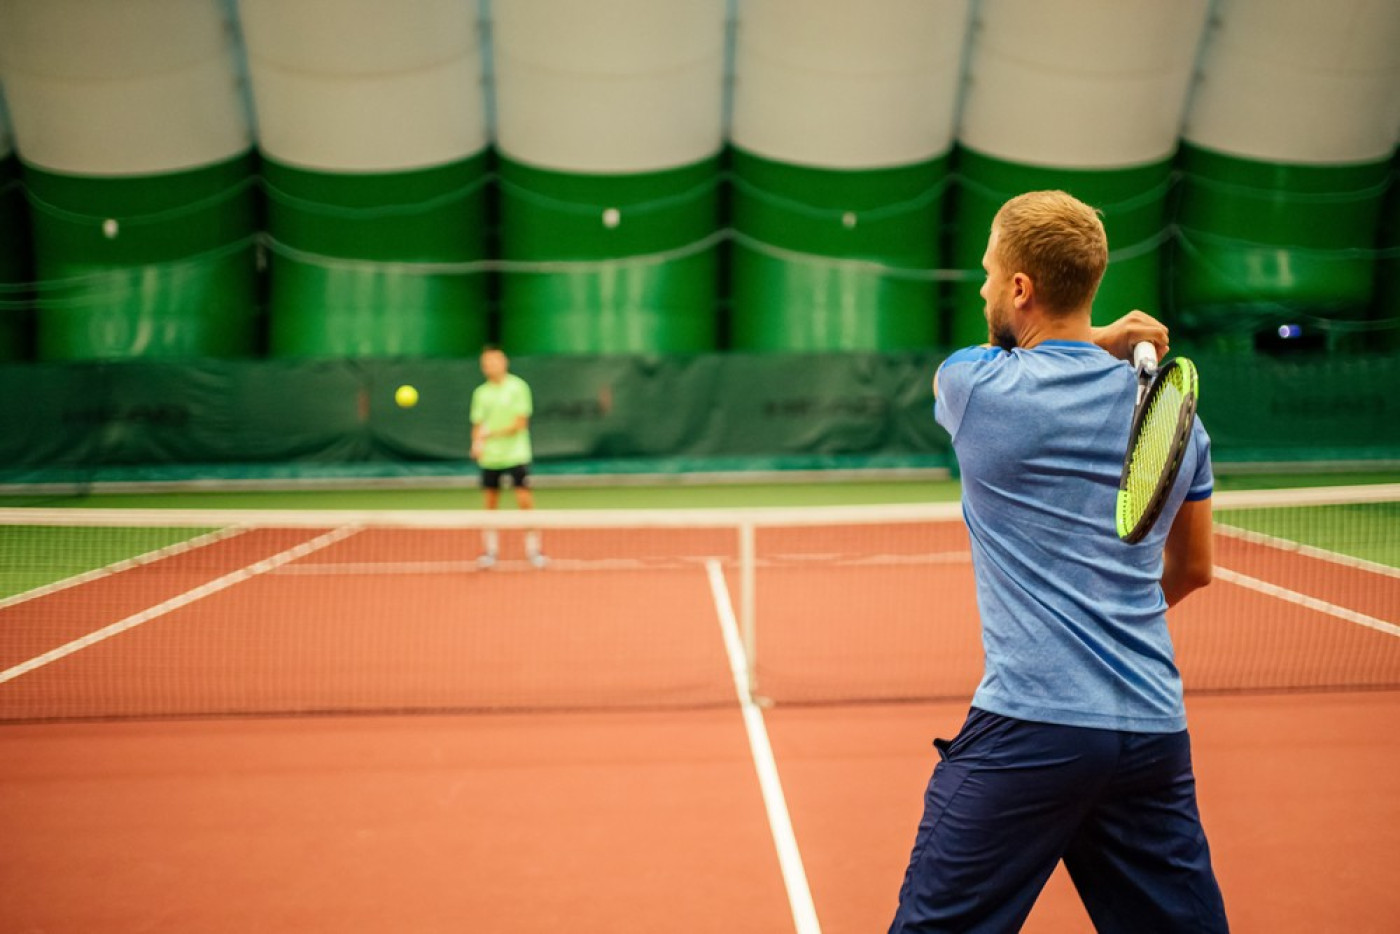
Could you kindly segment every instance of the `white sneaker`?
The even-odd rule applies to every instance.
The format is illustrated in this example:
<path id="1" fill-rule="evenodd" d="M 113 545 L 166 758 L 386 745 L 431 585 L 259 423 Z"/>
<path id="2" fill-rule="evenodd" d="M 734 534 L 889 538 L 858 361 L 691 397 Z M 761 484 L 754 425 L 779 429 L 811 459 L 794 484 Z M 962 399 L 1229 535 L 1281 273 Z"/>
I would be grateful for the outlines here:
<path id="1" fill-rule="evenodd" d="M 497 562 L 496 554 L 487 552 L 479 556 L 477 560 L 477 565 L 478 569 L 486 570 L 494 567 Z"/>
<path id="2" fill-rule="evenodd" d="M 528 561 L 535 569 L 544 569 L 549 563 L 549 558 L 542 553 L 536 552 L 527 556 Z"/>

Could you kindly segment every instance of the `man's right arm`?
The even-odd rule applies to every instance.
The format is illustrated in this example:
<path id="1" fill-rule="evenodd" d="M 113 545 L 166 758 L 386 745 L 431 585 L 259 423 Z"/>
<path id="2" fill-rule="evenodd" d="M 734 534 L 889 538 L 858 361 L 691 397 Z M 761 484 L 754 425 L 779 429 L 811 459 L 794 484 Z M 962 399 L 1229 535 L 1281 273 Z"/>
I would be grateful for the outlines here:
<path id="1" fill-rule="evenodd" d="M 1159 360 L 1169 353 L 1169 332 L 1165 325 L 1141 310 L 1134 310 L 1108 325 L 1091 328 L 1091 341 L 1114 356 L 1124 360 L 1131 360 L 1133 349 L 1137 343 L 1145 341 L 1153 344 Z"/>
<path id="2" fill-rule="evenodd" d="M 1184 502 L 1176 516 L 1165 542 L 1161 585 L 1168 606 L 1174 606 L 1194 591 L 1209 584 L 1213 578 L 1212 500 L 1208 498 Z"/>

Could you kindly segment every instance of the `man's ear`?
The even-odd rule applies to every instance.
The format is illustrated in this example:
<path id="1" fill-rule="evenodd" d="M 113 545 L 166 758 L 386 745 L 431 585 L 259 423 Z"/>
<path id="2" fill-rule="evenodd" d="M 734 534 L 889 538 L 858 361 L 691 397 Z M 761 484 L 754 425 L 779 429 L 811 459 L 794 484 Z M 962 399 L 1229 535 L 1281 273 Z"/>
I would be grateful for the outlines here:
<path id="1" fill-rule="evenodd" d="M 1034 284 L 1030 277 L 1024 273 L 1019 272 L 1012 275 L 1012 303 L 1018 309 L 1024 309 L 1032 301 L 1034 294 Z"/>

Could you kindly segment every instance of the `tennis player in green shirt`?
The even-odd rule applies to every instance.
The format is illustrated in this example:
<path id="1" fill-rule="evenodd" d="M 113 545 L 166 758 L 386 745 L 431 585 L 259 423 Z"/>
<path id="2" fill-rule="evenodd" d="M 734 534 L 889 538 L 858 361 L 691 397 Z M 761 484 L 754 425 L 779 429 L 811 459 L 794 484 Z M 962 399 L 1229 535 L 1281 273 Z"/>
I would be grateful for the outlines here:
<path id="1" fill-rule="evenodd" d="M 509 372 L 509 360 L 499 348 L 487 347 L 480 356 L 481 371 L 487 380 L 473 392 L 470 414 L 472 429 L 471 457 L 480 465 L 485 508 L 492 511 L 498 507 L 503 476 L 510 476 L 518 509 L 527 510 L 534 508 L 533 495 L 529 487 L 529 474 L 532 457 L 529 422 L 533 410 L 531 389 L 524 380 Z M 494 567 L 499 555 L 499 535 L 495 529 L 483 532 L 484 550 L 477 563 L 481 568 Z M 541 549 L 541 538 L 538 530 L 528 530 L 525 541 L 526 557 L 533 566 L 542 567 L 548 562 Z"/>

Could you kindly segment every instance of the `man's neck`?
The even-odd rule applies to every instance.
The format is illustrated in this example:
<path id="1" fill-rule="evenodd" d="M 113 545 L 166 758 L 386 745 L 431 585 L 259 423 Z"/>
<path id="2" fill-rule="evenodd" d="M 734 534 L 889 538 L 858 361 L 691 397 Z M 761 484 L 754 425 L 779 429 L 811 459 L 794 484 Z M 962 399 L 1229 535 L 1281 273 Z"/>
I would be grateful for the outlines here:
<path id="1" fill-rule="evenodd" d="M 1030 317 L 1023 331 L 1017 338 L 1018 346 L 1029 349 L 1047 340 L 1086 342 L 1092 342 L 1092 330 L 1090 312 L 1086 309 L 1082 311 L 1063 315 L 1040 312 Z"/>

